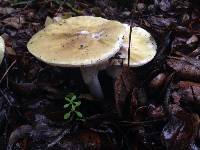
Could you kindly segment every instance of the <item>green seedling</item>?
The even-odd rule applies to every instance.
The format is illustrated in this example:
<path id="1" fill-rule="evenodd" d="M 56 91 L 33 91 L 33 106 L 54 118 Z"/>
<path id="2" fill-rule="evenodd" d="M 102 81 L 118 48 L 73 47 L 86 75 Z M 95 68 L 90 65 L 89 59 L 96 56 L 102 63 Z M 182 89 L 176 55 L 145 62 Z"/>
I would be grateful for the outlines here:
<path id="1" fill-rule="evenodd" d="M 65 99 L 66 103 L 64 106 L 64 107 L 67 111 L 64 115 L 64 119 L 66 120 L 72 117 L 73 116 L 74 116 L 76 120 L 84 120 L 83 117 L 82 113 L 81 112 L 77 110 L 80 105 L 81 105 L 81 101 L 79 100 L 78 100 L 77 96 L 73 93 L 68 93 L 70 94 L 66 95 Z"/>

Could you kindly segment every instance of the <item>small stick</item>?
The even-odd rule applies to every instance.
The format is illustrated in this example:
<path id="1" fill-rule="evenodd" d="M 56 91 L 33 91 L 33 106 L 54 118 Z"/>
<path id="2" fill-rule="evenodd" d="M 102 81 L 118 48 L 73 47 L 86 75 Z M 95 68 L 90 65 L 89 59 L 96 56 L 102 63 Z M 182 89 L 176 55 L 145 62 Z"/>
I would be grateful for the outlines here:
<path id="1" fill-rule="evenodd" d="M 165 118 L 152 120 L 144 121 L 130 121 L 132 122 L 128 121 L 120 121 L 121 124 L 134 125 L 143 125 L 155 123 L 160 121 L 164 121 L 168 118 L 163 117 Z"/>
<path id="2" fill-rule="evenodd" d="M 4 78 L 5 78 L 9 71 L 13 66 L 16 62 L 16 60 L 14 60 L 10 66 L 8 68 L 0 80 L 0 84 L 1 84 Z"/>
<path id="3" fill-rule="evenodd" d="M 128 47 L 128 68 L 130 64 L 130 46 L 131 46 L 131 33 L 132 33 L 132 24 L 133 24 L 133 20 L 131 16 L 131 25 L 130 25 L 130 32 L 129 32 L 129 47 Z M 133 13 L 132 13 L 133 14 Z M 133 16 L 133 15 L 132 16 Z"/>
<path id="4" fill-rule="evenodd" d="M 134 13 L 136 9 L 136 5 L 138 0 L 135 0 L 135 3 L 133 3 L 133 7 L 131 13 L 131 19 L 130 28 L 129 37 L 129 41 L 128 54 L 128 68 L 130 64 L 130 51 L 131 41 L 131 37 L 133 22 L 133 17 L 134 19 L 133 15 L 134 17 Z"/>
<path id="5" fill-rule="evenodd" d="M 193 86 L 190 86 L 192 92 L 193 98 L 195 101 L 198 101 L 196 97 L 196 94 L 194 92 Z"/>
<path id="6" fill-rule="evenodd" d="M 60 136 L 59 136 L 46 146 L 48 147 L 49 148 L 50 148 L 57 144 L 58 142 L 59 144 L 59 142 L 65 135 L 70 133 L 70 129 L 66 128 L 68 129 L 66 129 L 63 131 L 62 132 Z"/>

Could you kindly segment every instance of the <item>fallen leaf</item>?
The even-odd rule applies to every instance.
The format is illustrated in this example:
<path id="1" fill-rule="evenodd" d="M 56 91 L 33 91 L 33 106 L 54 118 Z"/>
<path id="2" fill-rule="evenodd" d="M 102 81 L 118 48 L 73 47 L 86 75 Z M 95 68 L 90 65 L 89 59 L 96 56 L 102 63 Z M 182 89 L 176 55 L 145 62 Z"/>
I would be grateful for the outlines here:
<path id="1" fill-rule="evenodd" d="M 200 64 L 198 60 L 192 59 L 192 61 L 189 61 L 189 59 L 185 60 L 184 60 L 180 58 L 176 59 L 178 58 L 171 58 L 167 60 L 167 64 L 176 71 L 178 76 L 184 79 L 187 79 L 193 81 L 200 81 Z"/>
<path id="2" fill-rule="evenodd" d="M 162 106 L 156 106 L 152 104 L 150 104 L 148 108 L 148 115 L 153 118 L 161 118 L 165 115 L 164 110 Z"/>
<path id="3" fill-rule="evenodd" d="M 21 17 L 13 17 L 7 18 L 2 21 L 4 24 L 12 27 L 16 29 L 20 29 L 25 22 L 25 21 L 24 17 L 20 16 Z"/>
<path id="4" fill-rule="evenodd" d="M 187 45 L 193 44 L 198 42 L 198 37 L 196 35 L 192 35 L 186 42 Z"/>
<path id="5" fill-rule="evenodd" d="M 15 50 L 14 49 L 10 47 L 6 47 L 6 51 L 5 52 L 6 54 L 15 56 L 16 54 Z"/>
<path id="6" fill-rule="evenodd" d="M 198 105 L 200 104 L 200 84 L 198 83 L 191 82 L 187 81 L 182 81 L 178 82 L 175 86 L 175 93 L 174 91 L 172 98 L 173 96 L 174 101 L 183 101 L 185 103 L 190 103 Z"/>
<path id="7" fill-rule="evenodd" d="M 148 16 L 148 21 L 152 26 L 156 25 L 154 26 L 166 28 L 170 26 L 171 25 L 176 23 L 176 20 L 173 18 L 165 18 L 162 16 L 150 16 L 149 18 Z"/>
<path id="8" fill-rule="evenodd" d="M 171 8 L 171 1 L 169 0 L 161 0 L 161 2 L 159 4 L 161 10 L 166 12 L 167 11 Z"/>
<path id="9" fill-rule="evenodd" d="M 118 77 L 117 78 L 115 82 L 114 88 L 115 90 L 115 101 L 117 110 L 120 115 L 122 115 L 122 114 L 124 107 L 125 102 L 127 97 L 133 89 L 134 85 L 135 87 L 137 83 L 136 78 L 136 74 L 130 69 L 126 67 L 124 67 L 122 71 L 122 74 Z"/>
<path id="10" fill-rule="evenodd" d="M 170 119 L 163 129 L 161 136 L 162 141 L 165 146 L 170 150 L 178 150 L 187 149 L 191 146 L 190 145 L 194 143 L 194 140 L 197 135 L 198 128 L 199 124 L 199 118 L 197 114 L 189 113 L 185 112 L 184 110 L 175 108 L 174 110 L 173 108 L 173 113 Z"/>
<path id="11" fill-rule="evenodd" d="M 15 9 L 10 7 L 0 7 L 0 14 L 7 15 L 12 13 L 15 12 Z"/>
<path id="12" fill-rule="evenodd" d="M 150 88 L 156 89 L 160 89 L 162 86 L 162 84 L 163 86 L 166 78 L 166 74 L 164 73 L 160 73 L 154 77 L 151 81 L 149 85 Z"/>

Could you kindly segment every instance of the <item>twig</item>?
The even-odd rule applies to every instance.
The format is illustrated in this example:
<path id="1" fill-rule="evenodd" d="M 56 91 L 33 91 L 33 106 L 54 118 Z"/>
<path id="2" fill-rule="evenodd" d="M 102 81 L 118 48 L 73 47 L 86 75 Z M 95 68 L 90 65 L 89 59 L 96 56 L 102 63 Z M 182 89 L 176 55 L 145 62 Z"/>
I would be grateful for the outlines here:
<path id="1" fill-rule="evenodd" d="M 127 121 L 121 121 L 119 122 L 123 124 L 134 125 L 138 125 L 151 124 L 157 122 L 166 120 L 166 118 L 162 118 L 162 119 L 151 120 L 147 121 L 135 121 L 131 122 Z"/>
<path id="2" fill-rule="evenodd" d="M 133 17 L 133 12 L 132 10 L 131 17 L 131 22 L 130 26 L 129 39 L 128 53 L 128 68 L 130 64 L 130 50 L 131 42 L 131 38 L 132 28 L 133 22 L 132 15 Z"/>
<path id="3" fill-rule="evenodd" d="M 66 1 L 67 0 L 65 0 L 61 3 L 60 3 L 59 7 L 56 12 L 55 15 L 56 17 L 57 15 L 60 11 Z"/>
<path id="4" fill-rule="evenodd" d="M 13 109 L 19 117 L 20 117 L 25 121 L 30 124 L 32 124 L 29 120 L 28 118 L 27 118 L 18 110 L 19 106 L 12 103 L 14 103 L 14 99 L 10 94 L 9 95 L 7 91 L 6 94 L 4 91 L 0 89 L 0 93 L 7 102 L 11 109 L 12 107 Z"/>
<path id="5" fill-rule="evenodd" d="M 67 133 L 70 133 L 70 129 L 68 128 L 64 130 L 61 135 L 57 137 L 54 141 L 49 144 L 48 144 L 47 148 L 50 148 L 57 144 Z"/>
<path id="6" fill-rule="evenodd" d="M 0 92 L 1 94 L 5 99 L 11 108 L 13 106 L 12 102 L 10 100 L 0 88 Z"/>
<path id="7" fill-rule="evenodd" d="M 65 2 L 64 5 L 71 9 L 72 11 L 79 15 L 84 15 L 84 13 L 83 12 L 78 10 L 73 7 L 72 6 L 69 2 Z"/>
<path id="8" fill-rule="evenodd" d="M 8 68 L 0 80 L 0 84 L 1 84 L 3 80 L 7 75 L 9 71 L 14 65 L 16 62 L 16 60 L 14 60 L 10 66 Z"/>
<path id="9" fill-rule="evenodd" d="M 190 86 L 192 92 L 193 98 L 197 103 L 197 99 L 196 96 L 194 92 L 193 86 Z"/>
<path id="10" fill-rule="evenodd" d="M 135 0 L 135 3 L 133 3 L 133 7 L 131 13 L 131 21 L 130 26 L 129 39 L 128 53 L 128 68 L 130 64 L 130 53 L 131 39 L 132 29 L 133 23 L 133 19 L 134 13 L 136 9 L 137 0 Z"/>

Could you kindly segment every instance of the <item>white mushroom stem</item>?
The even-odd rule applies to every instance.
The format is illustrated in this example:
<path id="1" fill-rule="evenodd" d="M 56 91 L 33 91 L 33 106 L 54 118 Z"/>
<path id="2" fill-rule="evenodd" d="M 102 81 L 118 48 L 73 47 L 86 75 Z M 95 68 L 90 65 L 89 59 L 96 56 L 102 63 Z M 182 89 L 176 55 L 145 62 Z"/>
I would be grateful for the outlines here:
<path id="1" fill-rule="evenodd" d="M 94 66 L 90 67 L 82 67 L 80 68 L 83 79 L 85 83 L 85 85 L 86 83 L 88 87 L 91 94 L 96 98 L 100 99 L 104 99 L 104 95 L 102 89 L 98 78 L 98 74 L 99 70 L 98 67 Z"/>

